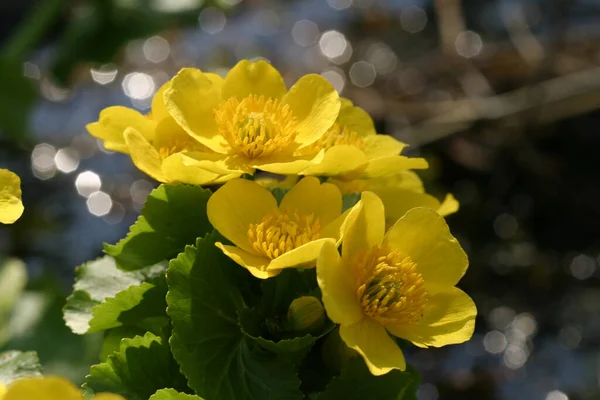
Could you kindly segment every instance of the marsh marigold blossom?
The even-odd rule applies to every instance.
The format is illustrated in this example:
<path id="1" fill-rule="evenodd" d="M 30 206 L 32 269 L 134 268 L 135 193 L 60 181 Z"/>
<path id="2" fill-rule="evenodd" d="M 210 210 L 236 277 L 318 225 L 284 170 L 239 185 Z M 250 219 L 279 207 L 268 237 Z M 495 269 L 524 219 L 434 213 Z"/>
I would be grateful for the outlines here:
<path id="1" fill-rule="evenodd" d="M 24 208 L 21 199 L 20 179 L 17 175 L 10 171 L 5 169 L 0 169 L 0 223 L 7 224 L 12 224 L 22 215 Z"/>
<path id="2" fill-rule="evenodd" d="M 179 155 L 186 165 L 200 165 L 211 172 L 225 175 L 230 174 L 252 173 L 257 169 L 282 174 L 296 174 L 321 160 L 324 152 L 320 149 L 307 153 L 303 150 L 320 139 L 334 123 L 340 108 L 339 96 L 333 87 L 321 76 L 313 74 L 302 77 L 288 91 L 279 72 L 264 60 L 253 62 L 244 59 L 231 69 L 224 79 L 216 79 L 197 69 L 184 67 L 172 80 L 170 88 L 165 91 L 165 104 L 173 118 L 195 139 L 212 151 L 210 152 L 197 151 Z"/>
<path id="3" fill-rule="evenodd" d="M 391 226 L 409 210 L 416 207 L 425 207 L 434 210 L 440 215 L 445 217 L 458 211 L 459 204 L 452 194 L 448 193 L 441 202 L 435 197 L 425 193 L 423 183 L 419 177 L 412 171 L 402 171 L 393 175 L 370 179 L 341 180 L 333 178 L 326 181 L 332 183 L 339 187 L 343 194 L 360 193 L 366 191 L 370 191 L 374 193 L 382 200 L 385 209 L 386 225 Z"/>
<path id="4" fill-rule="evenodd" d="M 377 135 L 372 118 L 361 108 L 353 105 L 350 100 L 342 98 L 340 111 L 335 122 L 320 139 L 303 151 L 309 152 L 324 149 L 326 154 L 321 162 L 302 171 L 303 175 L 329 176 L 343 179 L 364 178 L 372 178 L 387 175 L 409 169 L 424 169 L 428 167 L 428 163 L 422 158 L 410 158 L 399 155 L 407 145 L 388 135 Z"/>
<path id="5" fill-rule="evenodd" d="M 340 245 L 342 228 L 347 213 L 342 214 L 342 197 L 338 188 L 328 183 L 321 184 L 317 178 L 308 177 L 299 181 L 283 198 L 279 206 L 274 196 L 265 188 L 254 182 L 241 179 L 235 179 L 228 182 L 211 196 L 207 205 L 207 214 L 212 226 L 235 245 L 216 244 L 228 257 L 247 269 L 256 277 L 264 279 L 277 275 L 285 268 L 309 268 L 315 266 L 315 262 L 324 243 L 329 242 L 334 246 Z"/>
<path id="6" fill-rule="evenodd" d="M 409 211 L 386 233 L 384 207 L 380 199 L 371 192 L 364 192 L 360 201 L 350 214 L 345 229 L 341 258 L 334 243 L 325 243 L 317 262 L 317 277 L 326 311 L 330 319 L 340 325 L 340 335 L 346 345 L 362 355 L 372 374 L 381 375 L 393 369 L 405 370 L 406 364 L 402 351 L 390 335 L 405 339 L 420 347 L 437 347 L 464 342 L 472 337 L 476 312 L 476 308 L 471 298 L 455 286 L 466 271 L 468 264 L 467 256 L 449 230 L 443 218 L 430 209 L 416 208 Z"/>
<path id="7" fill-rule="evenodd" d="M 119 106 L 108 107 L 101 112 L 98 121 L 87 125 L 90 134 L 102 140 L 106 149 L 129 154 L 137 167 L 150 176 L 160 182 L 167 183 L 173 183 L 177 182 L 200 185 L 218 183 L 226 180 L 235 175 L 226 176 L 202 168 L 202 163 L 188 164 L 179 155 L 198 151 L 210 153 L 210 150 L 188 135 L 175 121 L 166 110 L 164 102 L 164 93 L 171 85 L 170 80 L 160 88 L 153 98 L 151 112 L 144 115 L 135 110 L 125 107 Z M 220 76 L 213 74 L 205 74 L 207 79 L 220 80 Z"/>
<path id="8" fill-rule="evenodd" d="M 0 383 L 0 400 L 84 400 L 84 397 L 80 390 L 75 387 L 72 383 L 65 379 L 57 377 L 35 377 L 18 380 L 7 387 Z M 126 400 L 117 394 L 101 393 L 91 398 L 91 400 Z"/>

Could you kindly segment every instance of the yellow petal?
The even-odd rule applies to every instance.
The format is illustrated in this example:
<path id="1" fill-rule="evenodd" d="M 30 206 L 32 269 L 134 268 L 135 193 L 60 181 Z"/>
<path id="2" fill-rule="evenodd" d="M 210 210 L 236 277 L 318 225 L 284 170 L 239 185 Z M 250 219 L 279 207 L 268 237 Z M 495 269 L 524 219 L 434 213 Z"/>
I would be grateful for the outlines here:
<path id="1" fill-rule="evenodd" d="M 186 152 L 181 154 L 182 162 L 186 165 L 195 166 L 220 175 L 237 174 L 247 173 L 252 174 L 254 169 L 240 162 L 240 160 L 234 156 L 229 156 L 222 154 L 210 152 L 192 151 L 194 152 Z"/>
<path id="2" fill-rule="evenodd" d="M 184 128 L 191 136 L 214 151 L 226 154 L 228 145 L 223 137 L 219 135 L 218 128 L 214 118 L 213 109 L 221 102 L 221 89 L 223 84 L 211 74 L 205 74 L 194 68 L 183 68 L 171 81 L 171 86 L 164 92 L 164 98 L 167 110 L 180 126 Z"/>
<path id="3" fill-rule="evenodd" d="M 377 322 L 369 318 L 365 318 L 360 321 L 351 325 L 342 324 L 340 327 L 340 336 L 347 346 L 357 351 L 364 359 L 370 371 L 374 375 L 383 375 L 389 372 L 393 369 L 397 369 L 403 371 L 406 369 L 406 362 L 402 352 L 396 343 L 389 335 L 384 327 Z"/>
<path id="4" fill-rule="evenodd" d="M 165 159 L 162 163 L 161 170 L 163 175 L 168 182 L 173 183 L 177 182 L 194 185 L 205 185 L 213 183 L 218 178 L 222 176 L 219 174 L 205 170 L 195 165 L 189 165 L 184 162 L 182 153 L 175 153 Z"/>
<path id="5" fill-rule="evenodd" d="M 271 261 L 267 269 L 270 270 L 280 270 L 286 268 L 313 268 L 324 244 L 328 242 L 335 243 L 335 240 L 328 238 L 324 238 L 313 241 L 307 243 L 283 254 Z"/>
<path id="6" fill-rule="evenodd" d="M 236 97 L 241 100 L 241 99 L 250 95 L 266 96 L 266 98 L 281 99 L 286 92 L 286 86 L 279 72 L 270 64 L 262 59 L 255 62 L 247 60 L 242 60 L 231 69 L 227 75 L 224 82 L 222 92 L 222 98 L 226 100 L 232 97 Z"/>
<path id="7" fill-rule="evenodd" d="M 242 179 L 232 179 L 213 194 L 207 204 L 207 215 L 211 224 L 226 238 L 239 247 L 251 253 L 255 253 L 249 240 L 247 234 L 250 224 L 260 223 L 264 215 L 273 212 L 278 209 L 276 200 L 269 191 L 254 182 Z"/>
<path id="8" fill-rule="evenodd" d="M 284 177 L 284 179 L 278 179 L 274 177 L 264 177 L 256 178 L 255 182 L 266 188 L 270 189 L 279 188 L 288 189 L 295 185 L 298 180 L 298 176 L 293 175 L 289 175 Z"/>
<path id="9" fill-rule="evenodd" d="M 444 219 L 433 210 L 425 208 L 414 208 L 406 213 L 387 233 L 384 242 L 408 256 L 417 264 L 417 270 L 424 278 L 426 287 L 454 287 L 466 271 L 468 266 L 468 258 L 458 242 L 452 235 Z"/>
<path id="10" fill-rule="evenodd" d="M 309 167 L 302 172 L 303 175 L 330 176 L 334 176 L 343 175 L 362 168 L 366 166 L 368 162 L 363 151 L 356 147 L 349 145 L 338 145 L 332 147 L 325 151 L 324 159 L 319 164 Z"/>
<path id="11" fill-rule="evenodd" d="M 283 102 L 291 107 L 294 116 L 298 121 L 297 128 L 298 134 L 295 141 L 300 144 L 300 147 L 305 147 L 311 144 L 320 138 L 334 123 L 338 115 L 340 108 L 340 102 L 338 93 L 326 79 L 316 74 L 309 74 L 300 78 L 284 97 Z"/>
<path id="12" fill-rule="evenodd" d="M 161 169 L 162 159 L 158 152 L 143 135 L 133 128 L 127 128 L 125 131 L 125 140 L 129 150 L 133 163 L 141 170 L 159 182 L 167 182 L 167 180 L 163 174 Z"/>
<path id="13" fill-rule="evenodd" d="M 171 152 L 175 149 L 178 151 L 198 151 L 211 152 L 208 148 L 200 143 L 189 135 L 172 117 L 168 116 L 164 118 L 157 124 L 154 139 L 152 142 L 155 148 L 159 149 L 163 148 Z"/>
<path id="14" fill-rule="evenodd" d="M 6 394 L 2 400 L 83 400 L 83 396 L 79 390 L 71 383 L 65 379 L 57 377 L 37 377 L 18 380 L 11 384 Z"/>
<path id="15" fill-rule="evenodd" d="M 428 164 L 426 160 L 422 158 L 411 158 L 403 156 L 390 156 L 388 157 L 383 157 L 371 160 L 365 170 L 361 175 L 362 178 L 375 178 L 387 175 L 391 175 L 403 170 L 412 169 L 428 169 Z"/>
<path id="16" fill-rule="evenodd" d="M 392 187 L 373 189 L 373 191 L 383 202 L 385 209 L 386 220 L 394 223 L 408 211 L 413 208 L 418 207 L 423 207 L 430 208 L 434 210 L 438 209 L 440 205 L 439 201 L 434 197 L 424 193 L 419 193 L 408 190 Z"/>
<path id="17" fill-rule="evenodd" d="M 154 121 L 158 122 L 165 118 L 170 117 L 165 105 L 164 96 L 165 91 L 170 88 L 171 83 L 172 82 L 168 81 L 162 85 L 155 94 L 152 101 L 151 110 L 151 117 Z"/>
<path id="18" fill-rule="evenodd" d="M 283 175 L 293 175 L 298 174 L 310 167 L 322 161 L 325 153 L 322 149 L 320 152 L 314 155 L 294 157 L 295 156 L 283 156 L 275 154 L 268 157 L 264 157 L 260 159 L 252 160 L 252 167 L 263 171 Z"/>
<path id="19" fill-rule="evenodd" d="M 336 245 L 339 246 L 342 241 L 344 232 L 346 231 L 346 226 L 348 223 L 350 214 L 353 210 L 353 208 L 347 210 L 325 226 L 321 230 L 321 237 L 332 238 L 336 240 Z"/>
<path id="20" fill-rule="evenodd" d="M 237 173 L 233 173 L 225 175 L 221 175 L 211 182 L 210 181 L 210 185 L 222 184 L 236 178 L 239 178 L 241 174 Z"/>
<path id="21" fill-rule="evenodd" d="M 385 216 L 383 203 L 373 192 L 363 192 L 361 196 L 361 201 L 354 206 L 349 216 L 344 235 L 344 239 L 342 245 L 342 254 L 345 260 L 358 251 L 371 249 L 373 246 L 381 243 L 384 237 L 385 229 Z"/>
<path id="22" fill-rule="evenodd" d="M 305 177 L 298 182 L 283 198 L 280 205 L 280 209 L 284 210 L 297 211 L 303 215 L 314 214 L 319 220 L 322 227 L 330 223 L 341 214 L 342 206 L 342 196 L 340 191 L 335 185 L 327 183 L 321 184 L 318 178 L 312 177 Z"/>
<path id="23" fill-rule="evenodd" d="M 382 178 L 384 181 L 386 186 L 393 186 L 398 187 L 420 193 L 424 193 L 425 192 L 423 183 L 419 176 L 413 171 L 405 170 L 391 176 Z"/>
<path id="24" fill-rule="evenodd" d="M 120 106 L 113 106 L 105 109 L 100 112 L 99 121 L 87 125 L 86 127 L 91 135 L 104 141 L 104 147 L 109 150 L 117 151 L 127 153 L 127 146 L 125 142 L 124 135 L 126 128 L 130 127 L 135 129 L 143 135 L 146 139 L 151 141 L 153 139 L 156 123 L 149 118 L 132 109 Z"/>
<path id="25" fill-rule="evenodd" d="M 118 395 L 110 393 L 99 393 L 92 398 L 92 400 L 125 400 L 124 398 Z"/>
<path id="26" fill-rule="evenodd" d="M 337 122 L 342 126 L 346 127 L 351 131 L 355 132 L 360 136 L 366 136 L 375 135 L 376 133 L 375 127 L 372 119 L 366 111 L 359 107 L 353 105 L 351 101 L 341 97 L 341 106 Z"/>
<path id="27" fill-rule="evenodd" d="M 0 400 L 4 398 L 4 394 L 5 395 L 7 391 L 7 387 L 1 382 L 0 383 Z"/>
<path id="28" fill-rule="evenodd" d="M 241 266 L 245 268 L 254 276 L 260 279 L 266 279 L 278 275 L 282 270 L 267 270 L 270 260 L 266 257 L 255 255 L 237 247 L 224 245 L 218 242 L 214 244 L 221 249 L 225 255 Z"/>
<path id="29" fill-rule="evenodd" d="M 437 347 L 453 344 L 463 343 L 471 338 L 473 333 L 477 311 L 474 303 L 470 297 L 458 288 L 454 287 L 446 291 L 430 293 L 429 298 L 421 319 L 416 325 L 389 325 L 385 328 L 393 335 L 410 341 L 421 348 L 430 346 Z"/>
<path id="30" fill-rule="evenodd" d="M 437 210 L 437 213 L 441 215 L 442 216 L 447 216 L 454 213 L 458 211 L 460 205 L 458 201 L 456 200 L 452 194 L 448 193 L 445 198 L 444 200 Z"/>
<path id="31" fill-rule="evenodd" d="M 373 135 L 363 138 L 364 146 L 364 152 L 367 158 L 371 160 L 379 158 L 399 155 L 407 145 L 397 140 L 391 136 L 382 134 L 378 135 Z"/>
<path id="32" fill-rule="evenodd" d="M 335 244 L 331 242 L 326 242 L 323 246 L 320 254 L 317 260 L 317 280 L 322 293 L 322 300 L 328 316 L 335 323 L 352 325 L 362 319 L 364 315 L 358 299 L 356 284 L 351 266 L 343 263 Z"/>
<path id="33" fill-rule="evenodd" d="M 7 224 L 11 224 L 20 218 L 24 210 L 24 209 L 21 199 L 21 182 L 19 177 L 11 171 L 4 169 L 0 169 L 0 223 Z"/>

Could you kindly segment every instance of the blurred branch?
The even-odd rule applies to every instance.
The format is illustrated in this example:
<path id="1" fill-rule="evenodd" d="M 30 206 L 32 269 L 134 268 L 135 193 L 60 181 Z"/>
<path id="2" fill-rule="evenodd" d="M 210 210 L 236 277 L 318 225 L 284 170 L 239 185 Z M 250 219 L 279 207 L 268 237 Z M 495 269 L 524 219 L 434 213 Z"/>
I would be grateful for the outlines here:
<path id="1" fill-rule="evenodd" d="M 417 114 L 436 115 L 411 126 L 410 143 L 418 146 L 426 144 L 458 132 L 464 131 L 480 120 L 501 120 L 506 123 L 516 122 L 524 112 L 536 111 L 539 115 L 538 123 L 543 124 L 591 111 L 600 107 L 600 66 L 583 71 L 552 79 L 539 84 L 522 88 L 503 94 L 484 98 L 470 99 L 442 102 L 396 102 L 391 107 L 390 113 Z M 531 103 L 531 91 L 543 93 L 543 98 L 541 102 Z"/>
<path id="2" fill-rule="evenodd" d="M 438 21 L 438 27 L 440 34 L 440 39 L 442 50 L 445 54 L 456 55 L 455 46 L 455 41 L 460 33 L 466 30 L 463 14 L 462 13 L 461 0 L 436 0 L 435 4 L 435 8 Z"/>

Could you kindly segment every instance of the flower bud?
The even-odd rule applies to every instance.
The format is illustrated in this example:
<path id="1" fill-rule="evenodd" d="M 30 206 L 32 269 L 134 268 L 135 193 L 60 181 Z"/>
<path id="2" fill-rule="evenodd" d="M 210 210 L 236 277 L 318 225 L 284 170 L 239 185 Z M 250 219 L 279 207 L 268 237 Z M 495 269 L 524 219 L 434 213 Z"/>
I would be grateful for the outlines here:
<path id="1" fill-rule="evenodd" d="M 319 300 L 312 296 L 303 296 L 294 300 L 289 307 L 287 317 L 287 330 L 293 332 L 298 335 L 305 335 L 319 332 L 323 328 L 325 320 L 324 308 Z"/>

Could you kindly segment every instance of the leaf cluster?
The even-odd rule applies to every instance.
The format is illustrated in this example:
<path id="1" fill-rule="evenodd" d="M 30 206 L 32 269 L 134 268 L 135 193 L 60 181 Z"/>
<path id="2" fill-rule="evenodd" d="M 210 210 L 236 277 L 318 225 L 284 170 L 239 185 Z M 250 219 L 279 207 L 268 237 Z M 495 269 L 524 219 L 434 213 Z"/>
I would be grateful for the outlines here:
<path id="1" fill-rule="evenodd" d="M 418 374 L 410 368 L 406 372 L 395 371 L 381 377 L 371 376 L 361 357 L 347 357 L 349 349 L 342 347 L 334 324 L 328 320 L 318 332 L 299 334 L 289 330 L 286 324 L 288 308 L 294 299 L 303 296 L 321 297 L 314 270 L 286 270 L 275 278 L 259 281 L 223 254 L 214 242 L 225 241 L 212 227 L 206 217 L 206 205 L 211 193 L 202 187 L 179 185 L 162 185 L 150 194 L 140 216 L 126 237 L 117 244 L 104 246 L 107 256 L 79 266 L 73 292 L 64 309 L 65 322 L 77 335 L 103 331 L 105 338 L 99 364 L 93 366 L 84 383 L 85 393 L 114 392 L 132 400 L 201 399 L 221 400 L 254 399 L 407 399 L 414 398 L 419 379 Z"/>

